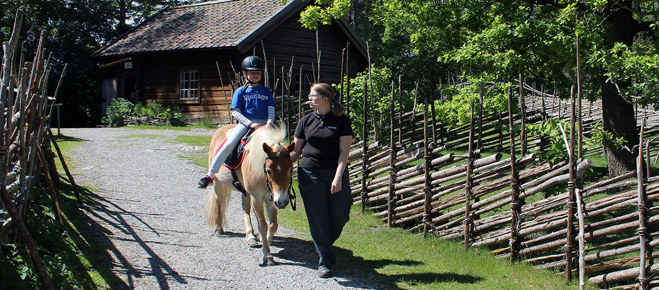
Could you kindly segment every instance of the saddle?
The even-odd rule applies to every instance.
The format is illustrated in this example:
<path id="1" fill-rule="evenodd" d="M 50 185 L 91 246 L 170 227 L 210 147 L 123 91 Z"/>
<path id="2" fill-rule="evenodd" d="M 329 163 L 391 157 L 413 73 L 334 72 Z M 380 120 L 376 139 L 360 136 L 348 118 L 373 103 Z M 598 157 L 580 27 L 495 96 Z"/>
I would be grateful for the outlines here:
<path id="1" fill-rule="evenodd" d="M 246 134 L 241 139 L 239 143 L 230 153 L 227 157 L 223 165 L 229 169 L 231 173 L 233 180 L 232 182 L 233 186 L 245 196 L 247 196 L 247 192 L 242 185 L 239 180 L 237 174 L 235 170 L 239 168 L 243 162 L 245 145 L 248 143 L 254 130 L 253 128 L 249 128 Z"/>

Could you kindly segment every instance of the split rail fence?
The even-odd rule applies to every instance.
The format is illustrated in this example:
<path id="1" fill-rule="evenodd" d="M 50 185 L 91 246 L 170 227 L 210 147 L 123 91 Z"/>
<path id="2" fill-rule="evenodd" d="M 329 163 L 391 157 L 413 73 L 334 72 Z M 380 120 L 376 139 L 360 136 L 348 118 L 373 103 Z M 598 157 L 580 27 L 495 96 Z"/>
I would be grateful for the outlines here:
<path id="1" fill-rule="evenodd" d="M 22 24 L 22 11 L 18 9 L 10 40 L 3 43 L 3 55 L 0 88 L 0 110 L 5 113 L 0 115 L 0 244 L 21 244 L 25 246 L 39 280 L 45 290 L 54 288 L 36 245 L 25 224 L 26 214 L 35 196 L 37 184 L 44 182 L 53 202 L 53 211 L 60 226 L 60 231 L 64 231 L 64 223 L 59 207 L 55 186 L 59 179 L 50 145 L 51 140 L 78 198 L 80 198 L 71 175 L 48 126 L 57 91 L 52 98 L 46 96 L 48 79 L 52 69 L 50 59 L 43 47 L 46 41 L 45 32 L 41 33 L 33 61 L 23 61 L 24 55 L 17 49 L 18 39 Z M 66 65 L 60 77 L 60 83 L 66 69 Z"/>
<path id="2" fill-rule="evenodd" d="M 578 274 L 582 282 L 588 275 L 590 283 L 603 287 L 646 288 L 659 285 L 654 275 L 659 269 L 655 263 L 652 248 L 658 243 L 651 239 L 659 234 L 655 226 L 659 220 L 659 208 L 652 204 L 659 196 L 659 177 L 646 177 L 645 168 L 614 178 L 584 184 L 584 173 L 595 164 L 589 160 L 574 160 L 554 164 L 537 158 L 516 148 L 521 140 L 515 133 L 515 125 L 534 123 L 548 117 L 547 113 L 529 106 L 523 120 L 519 115 L 505 114 L 484 117 L 480 123 L 472 112 L 472 120 L 469 125 L 445 131 L 439 120 L 432 120 L 430 112 L 391 114 L 389 144 L 359 141 L 352 146 L 349 169 L 354 202 L 371 211 L 390 226 L 398 226 L 452 240 L 460 240 L 467 246 L 489 247 L 499 257 L 532 263 L 538 268 L 554 268 L 565 274 L 567 280 Z M 543 146 L 537 136 L 527 136 L 525 142 L 534 146 Z M 584 122 L 584 128 L 592 128 L 595 117 Z M 503 147 L 508 149 L 509 158 L 502 158 Z M 459 149 L 467 151 L 463 154 L 447 153 Z M 509 113 L 514 102 L 509 98 Z M 644 161 L 642 149 L 639 158 Z M 576 132 L 574 120 L 571 128 Z M 575 148 L 575 140 L 569 147 Z M 573 148 L 570 156 L 576 156 Z"/>

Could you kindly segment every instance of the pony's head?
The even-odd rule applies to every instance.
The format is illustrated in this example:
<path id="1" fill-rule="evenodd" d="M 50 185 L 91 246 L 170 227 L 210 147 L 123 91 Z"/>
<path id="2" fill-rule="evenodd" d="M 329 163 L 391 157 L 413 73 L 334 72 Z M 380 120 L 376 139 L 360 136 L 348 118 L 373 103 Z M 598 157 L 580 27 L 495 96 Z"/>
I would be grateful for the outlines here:
<path id="1" fill-rule="evenodd" d="M 267 186 L 272 195 L 273 202 L 277 208 L 282 209 L 288 205 L 289 201 L 288 190 L 291 185 L 293 164 L 290 158 L 290 152 L 296 147 L 294 142 L 288 145 L 284 145 L 283 142 L 286 135 L 286 131 L 284 127 L 271 126 L 269 127 L 261 127 L 253 133 L 252 138 L 247 145 L 247 150 L 249 150 L 250 160 L 249 172 L 251 177 L 259 178 L 265 178 Z M 263 168 L 259 168 L 259 164 L 263 164 Z M 260 148 L 255 147 L 260 146 Z"/>

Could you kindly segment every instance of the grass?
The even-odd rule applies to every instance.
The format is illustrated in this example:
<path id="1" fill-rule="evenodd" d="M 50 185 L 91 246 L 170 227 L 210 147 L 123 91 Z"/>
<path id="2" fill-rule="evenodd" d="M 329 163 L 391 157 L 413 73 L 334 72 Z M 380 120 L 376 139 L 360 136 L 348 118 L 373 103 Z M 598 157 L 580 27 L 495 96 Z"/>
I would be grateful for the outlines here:
<path id="1" fill-rule="evenodd" d="M 378 284 L 383 288 L 444 289 L 566 289 L 577 288 L 576 284 L 567 285 L 564 280 L 564 276 L 547 270 L 538 270 L 525 263 L 512 263 L 506 260 L 497 258 L 486 249 L 471 248 L 467 249 L 459 242 L 443 240 L 433 236 L 425 237 L 419 234 L 412 233 L 400 228 L 386 228 L 381 221 L 368 212 L 362 214 L 360 206 L 353 206 L 350 219 L 336 245 L 336 253 L 339 260 L 339 266 L 343 265 L 343 270 L 356 275 L 370 275 L 377 278 Z M 289 208 L 279 211 L 280 225 L 298 230 L 300 239 L 311 241 L 306 216 L 302 202 L 297 201 L 298 211 L 293 211 Z M 209 139 L 199 138 L 183 138 L 176 140 L 192 145 L 202 146 L 207 144 Z M 205 151 L 202 157 L 188 156 L 196 164 L 205 168 L 207 164 Z M 297 188 L 296 180 L 293 186 Z"/>
<path id="2" fill-rule="evenodd" d="M 530 265 L 523 263 L 512 263 L 495 257 L 485 249 L 472 248 L 467 249 L 459 242 L 443 240 L 433 236 L 424 237 L 399 228 L 387 228 L 369 212 L 362 214 L 360 206 L 352 206 L 351 219 L 345 227 L 341 237 L 335 244 L 336 253 L 342 270 L 357 275 L 370 275 L 376 277 L 381 288 L 430 289 L 564 289 L 576 288 L 576 284 L 566 285 L 563 276 L 550 271 L 533 269 Z M 302 239 L 311 240 L 303 207 L 300 201 L 298 210 L 294 212 L 288 209 L 280 211 L 279 217 L 282 225 L 299 231 Z"/>
<path id="3" fill-rule="evenodd" d="M 62 178 L 57 186 L 58 199 L 63 221 L 63 227 L 59 224 L 52 208 L 53 202 L 46 189 L 39 185 L 35 187 L 34 194 L 31 204 L 24 220 L 32 237 L 37 245 L 41 257 L 55 289 L 109 289 L 122 280 L 100 264 L 104 261 L 103 255 L 109 252 L 106 244 L 91 240 L 86 236 L 90 229 L 89 225 L 94 224 L 83 212 L 84 208 L 76 199 L 73 189 L 67 181 Z M 0 289 L 30 289 L 41 288 L 41 284 L 38 280 L 33 268 L 31 259 L 23 244 L 5 244 L 0 260 Z M 56 136 L 57 143 L 66 157 L 68 152 L 80 144 L 80 140 L 64 136 Z M 84 204 L 93 204 L 93 190 L 79 186 Z M 64 175 L 64 171 L 58 158 L 56 158 L 57 170 Z M 66 160 L 69 167 L 77 165 L 71 164 L 71 160 Z"/>
<path id="4" fill-rule="evenodd" d="M 355 276 L 373 277 L 379 288 L 446 289 L 561 289 L 576 288 L 576 284 L 566 285 L 563 275 L 544 270 L 537 270 L 524 263 L 513 263 L 495 257 L 486 249 L 473 248 L 467 249 L 459 242 L 443 240 L 433 236 L 426 237 L 398 228 L 387 228 L 369 212 L 362 214 L 360 207 L 354 206 L 351 213 L 351 218 L 335 246 L 341 270 Z M 62 182 L 58 188 L 60 205 L 65 219 L 65 232 L 59 233 L 59 226 L 51 210 L 52 200 L 42 189 L 36 193 L 33 204 L 27 218 L 30 231 L 39 244 L 39 248 L 56 289 L 82 288 L 87 289 L 109 289 L 121 282 L 120 278 L 100 264 L 110 250 L 107 243 L 92 242 L 85 235 L 92 223 L 84 214 L 68 183 Z M 22 245 L 10 245 L 5 249 L 0 262 L 0 289 L 40 288 L 40 284 L 32 270 L 30 258 Z M 286 209 L 279 213 L 282 226 L 298 230 L 300 239 L 311 241 L 302 202 L 298 201 L 298 211 Z M 172 141 L 197 146 L 207 146 L 211 136 L 181 136 Z M 65 155 L 80 144 L 80 140 L 60 135 L 57 140 Z M 183 156 L 203 168 L 207 167 L 206 150 Z M 94 189 L 82 188 L 86 192 L 81 195 L 88 198 L 84 204 L 93 204 Z M 66 159 L 68 166 L 77 166 Z"/>

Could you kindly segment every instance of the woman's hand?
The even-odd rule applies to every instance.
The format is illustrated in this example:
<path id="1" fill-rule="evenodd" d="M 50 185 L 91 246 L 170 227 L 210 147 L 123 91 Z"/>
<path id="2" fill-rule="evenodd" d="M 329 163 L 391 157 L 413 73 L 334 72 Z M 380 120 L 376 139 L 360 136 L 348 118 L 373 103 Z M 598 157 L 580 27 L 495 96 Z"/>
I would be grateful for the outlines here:
<path id="1" fill-rule="evenodd" d="M 341 191 L 342 185 L 342 178 L 340 177 L 334 177 L 334 178 L 331 185 L 331 194 Z"/>

